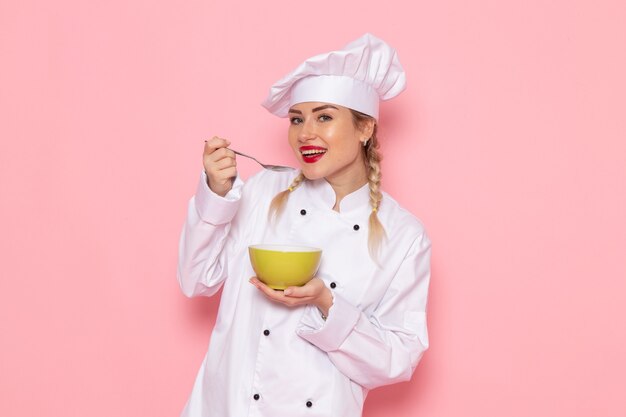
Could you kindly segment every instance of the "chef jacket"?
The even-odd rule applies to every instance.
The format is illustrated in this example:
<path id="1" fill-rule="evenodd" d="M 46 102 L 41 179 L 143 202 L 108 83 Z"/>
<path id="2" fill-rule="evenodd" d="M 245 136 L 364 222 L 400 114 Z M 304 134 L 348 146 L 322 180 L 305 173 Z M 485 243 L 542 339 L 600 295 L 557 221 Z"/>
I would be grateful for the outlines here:
<path id="1" fill-rule="evenodd" d="M 318 416 L 359 417 L 369 389 L 409 379 L 428 345 L 426 318 L 427 295 L 430 276 L 430 242 L 420 221 L 384 192 L 378 216 L 386 231 L 378 262 L 370 257 L 368 249 L 369 188 L 367 184 L 341 199 L 339 212 L 333 210 L 336 196 L 327 180 L 306 180 L 290 194 L 281 217 L 272 224 L 268 223 L 269 206 L 273 196 L 289 187 L 296 173 L 263 170 L 244 183 L 237 177 L 231 191 L 222 198 L 208 188 L 206 174 L 202 172 L 195 196 L 191 198 L 179 245 L 178 281 L 185 296 L 212 296 L 223 286 L 220 304 L 208 351 L 201 365 L 190 396 L 182 413 L 183 417 L 265 416 L 270 417 Z M 248 246 L 253 244 L 277 244 L 314 246 L 322 249 L 322 260 L 317 274 L 331 291 L 334 301 L 325 321 L 314 305 L 290 307 L 269 300 L 247 280 L 255 274 L 249 261 Z"/>

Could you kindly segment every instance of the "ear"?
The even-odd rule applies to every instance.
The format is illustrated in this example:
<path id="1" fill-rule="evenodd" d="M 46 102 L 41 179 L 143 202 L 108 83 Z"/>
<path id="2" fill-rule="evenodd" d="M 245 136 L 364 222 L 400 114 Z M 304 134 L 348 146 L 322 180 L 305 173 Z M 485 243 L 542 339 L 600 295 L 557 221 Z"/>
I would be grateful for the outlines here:
<path id="1" fill-rule="evenodd" d="M 364 135 L 363 140 L 368 140 L 373 134 L 374 129 L 376 122 L 376 120 L 372 118 L 368 118 L 367 120 L 362 123 L 361 130 Z"/>

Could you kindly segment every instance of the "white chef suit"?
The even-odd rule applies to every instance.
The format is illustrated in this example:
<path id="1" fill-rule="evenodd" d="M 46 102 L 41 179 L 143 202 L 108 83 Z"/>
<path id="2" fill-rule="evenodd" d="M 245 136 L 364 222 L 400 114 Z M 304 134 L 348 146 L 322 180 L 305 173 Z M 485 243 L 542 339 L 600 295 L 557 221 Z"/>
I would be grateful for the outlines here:
<path id="1" fill-rule="evenodd" d="M 430 242 L 420 221 L 384 192 L 378 216 L 388 235 L 382 246 L 378 267 L 368 252 L 369 189 L 367 184 L 341 199 L 339 212 L 333 210 L 336 195 L 326 180 L 305 181 L 291 193 L 281 217 L 272 227 L 267 221 L 270 202 L 276 194 L 288 188 L 297 172 L 275 172 L 264 170 L 244 183 L 237 178 L 231 191 L 224 197 L 217 196 L 207 185 L 206 175 L 203 171 L 195 195 L 189 202 L 187 218 L 180 238 L 178 278 L 183 294 L 212 296 L 223 286 L 219 310 L 208 352 L 200 368 L 190 397 L 183 412 L 182 417 L 282 417 L 311 416 L 360 417 L 367 391 L 379 386 L 408 380 L 428 345 L 426 318 L 427 295 L 430 276 Z M 310 305 L 292 308 L 270 301 L 247 280 L 254 275 L 247 252 L 250 244 L 291 244 L 320 247 L 323 251 L 318 275 L 332 292 L 333 303 L 325 322 L 316 306 Z"/>

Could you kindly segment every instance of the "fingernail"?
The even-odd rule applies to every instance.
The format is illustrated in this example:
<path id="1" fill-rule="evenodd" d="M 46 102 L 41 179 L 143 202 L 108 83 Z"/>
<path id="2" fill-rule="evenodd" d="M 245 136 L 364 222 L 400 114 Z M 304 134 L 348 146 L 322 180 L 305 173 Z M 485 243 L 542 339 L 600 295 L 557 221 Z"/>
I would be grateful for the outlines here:
<path id="1" fill-rule="evenodd" d="M 287 296 L 292 294 L 293 290 L 291 289 L 285 289 L 284 291 L 284 295 L 288 295 Z"/>

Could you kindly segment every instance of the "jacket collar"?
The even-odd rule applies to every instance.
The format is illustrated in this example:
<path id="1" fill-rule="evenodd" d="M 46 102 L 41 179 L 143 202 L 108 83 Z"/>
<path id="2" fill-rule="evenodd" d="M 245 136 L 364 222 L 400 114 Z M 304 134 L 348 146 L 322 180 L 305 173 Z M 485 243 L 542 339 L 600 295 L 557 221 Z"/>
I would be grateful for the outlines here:
<path id="1" fill-rule="evenodd" d="M 331 185 L 323 178 L 318 180 L 305 180 L 302 185 L 310 200 L 315 204 L 331 210 L 335 206 L 336 195 Z M 369 185 L 367 183 L 360 188 L 345 196 L 340 203 L 339 212 L 346 213 L 364 209 L 369 210 Z"/>

